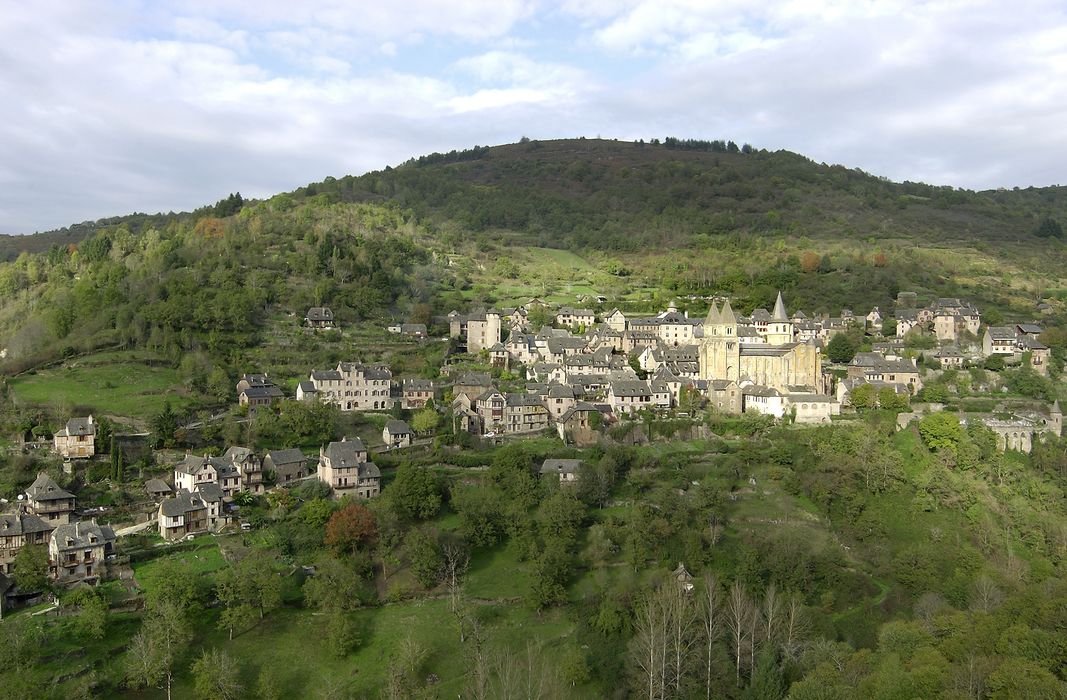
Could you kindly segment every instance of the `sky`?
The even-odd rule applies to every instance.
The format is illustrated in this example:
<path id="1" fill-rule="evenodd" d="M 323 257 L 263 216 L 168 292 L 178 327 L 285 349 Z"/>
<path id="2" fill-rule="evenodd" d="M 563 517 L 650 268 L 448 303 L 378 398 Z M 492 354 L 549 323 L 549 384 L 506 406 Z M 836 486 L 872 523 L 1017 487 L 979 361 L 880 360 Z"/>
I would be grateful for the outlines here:
<path id="1" fill-rule="evenodd" d="M 583 136 L 637 140 L 669 136 L 731 140 L 773 150 L 782 148 L 886 177 L 977 189 L 1067 183 L 1067 3 L 1062 0 L 783 0 L 388 0 L 99 0 L 94 2 L 0 0 L 0 233 L 27 233 L 129 212 L 186 211 L 239 191 L 246 197 L 265 197 L 331 176 L 363 173 L 428 153 L 518 141 Z"/>

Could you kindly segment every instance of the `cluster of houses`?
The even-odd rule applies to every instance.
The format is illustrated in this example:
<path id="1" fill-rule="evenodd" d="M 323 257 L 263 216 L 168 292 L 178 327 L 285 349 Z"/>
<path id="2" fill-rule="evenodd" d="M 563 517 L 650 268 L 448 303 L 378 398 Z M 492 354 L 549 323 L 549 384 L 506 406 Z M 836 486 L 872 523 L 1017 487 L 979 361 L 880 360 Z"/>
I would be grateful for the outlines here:
<path id="1" fill-rule="evenodd" d="M 49 475 L 42 472 L 19 498 L 12 512 L 0 513 L 0 596 L 5 595 L 14 583 L 11 578 L 17 553 L 25 546 L 47 546 L 49 572 L 52 579 L 61 584 L 88 583 L 93 585 L 105 575 L 116 536 L 110 527 L 97 524 L 94 519 L 81 520 L 76 508 L 76 497 L 64 489 Z"/>

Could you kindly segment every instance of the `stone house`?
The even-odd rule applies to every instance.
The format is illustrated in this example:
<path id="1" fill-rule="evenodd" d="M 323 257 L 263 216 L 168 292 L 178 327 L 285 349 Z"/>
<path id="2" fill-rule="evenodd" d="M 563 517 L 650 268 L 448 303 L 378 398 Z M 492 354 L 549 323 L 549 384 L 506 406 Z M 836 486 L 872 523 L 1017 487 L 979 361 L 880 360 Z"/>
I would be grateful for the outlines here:
<path id="1" fill-rule="evenodd" d="M 468 353 L 476 353 L 484 349 L 488 349 L 501 341 L 502 318 L 501 313 L 493 309 L 482 312 L 475 312 L 466 318 L 466 344 Z"/>
<path id="2" fill-rule="evenodd" d="M 49 566 L 53 578 L 62 585 L 80 582 L 95 585 L 107 572 L 106 558 L 112 553 L 116 535 L 110 527 L 99 525 L 94 521 L 61 524 L 53 531 L 49 540 Z"/>
<path id="3" fill-rule="evenodd" d="M 400 400 L 402 408 L 407 409 L 419 409 L 424 408 L 428 401 L 434 398 L 435 390 L 435 386 L 433 381 L 428 379 L 404 379 L 402 383 Z"/>
<path id="4" fill-rule="evenodd" d="M 576 308 L 565 306 L 559 309 L 555 318 L 557 327 L 570 328 L 576 326 L 583 326 L 587 328 L 591 327 L 595 322 L 595 312 L 590 309 Z"/>
<path id="5" fill-rule="evenodd" d="M 263 462 L 263 470 L 273 472 L 277 484 L 282 485 L 287 484 L 310 475 L 307 458 L 298 448 L 285 449 L 269 451 L 265 456 Z"/>
<path id="6" fill-rule="evenodd" d="M 408 447 L 412 444 L 414 434 L 411 428 L 405 421 L 399 420 L 389 420 L 383 429 L 382 438 L 387 449 L 398 449 Z"/>
<path id="7" fill-rule="evenodd" d="M 55 451 L 66 459 L 86 459 L 94 456 L 95 450 L 96 427 L 92 414 L 85 418 L 70 418 L 65 426 L 55 433 L 53 438 Z"/>
<path id="8" fill-rule="evenodd" d="M 628 328 L 627 320 L 627 316 L 617 308 L 615 308 L 604 317 L 604 324 L 611 330 L 620 333 L 620 334 Z"/>
<path id="9" fill-rule="evenodd" d="M 457 375 L 453 383 L 453 397 L 464 395 L 473 400 L 493 388 L 492 381 L 489 374 L 485 373 L 468 372 Z"/>
<path id="10" fill-rule="evenodd" d="M 344 438 L 338 442 L 332 442 L 320 449 L 317 473 L 319 479 L 331 487 L 339 495 L 348 494 L 367 499 L 375 497 L 380 493 L 380 471 L 374 463 L 369 461 L 367 452 L 361 440 L 357 438 L 350 440 Z"/>
<path id="11" fill-rule="evenodd" d="M 577 481 L 579 476 L 579 470 L 582 460 L 578 459 L 546 459 L 543 463 L 539 470 L 540 475 L 558 478 L 560 483 L 573 483 Z"/>
<path id="12" fill-rule="evenodd" d="M 171 541 L 183 538 L 189 534 L 194 534 L 207 531 L 209 522 L 208 517 L 208 505 L 204 498 L 198 493 L 186 491 L 180 491 L 172 497 L 163 499 L 160 504 L 157 513 L 157 522 L 160 535 L 166 540 Z"/>
<path id="13" fill-rule="evenodd" d="M 531 394 L 515 393 L 510 393 L 505 397 L 504 416 L 504 428 L 507 433 L 512 434 L 538 432 L 549 428 L 549 413 L 540 397 Z"/>
<path id="14" fill-rule="evenodd" d="M 47 545 L 51 533 L 58 524 L 47 522 L 38 516 L 29 513 L 25 506 L 20 505 L 14 513 L 0 513 L 0 574 L 10 575 L 13 571 L 15 558 L 18 552 L 23 546 L 31 545 Z"/>
<path id="15" fill-rule="evenodd" d="M 557 419 L 555 425 L 558 434 L 561 440 L 572 441 L 580 447 L 591 446 L 598 441 L 599 434 L 594 425 L 605 421 L 604 412 L 594 404 L 579 401 L 576 405 Z M 594 419 L 594 414 L 600 417 Z"/>
<path id="16" fill-rule="evenodd" d="M 63 489 L 46 472 L 40 472 L 35 480 L 26 490 L 24 494 L 28 512 L 41 518 L 51 524 L 68 523 L 76 506 L 76 497 L 71 493 Z"/>
<path id="17" fill-rule="evenodd" d="M 238 467 L 226 459 L 218 457 L 186 455 L 182 462 L 176 465 L 173 471 L 175 490 L 193 492 L 197 490 L 200 485 L 207 484 L 217 484 L 227 500 L 242 489 L 242 474 Z"/>
<path id="18" fill-rule="evenodd" d="M 170 485 L 164 480 L 157 478 L 152 478 L 145 481 L 145 490 L 148 495 L 155 499 L 162 499 L 174 492 Z"/>
<path id="19" fill-rule="evenodd" d="M 259 407 L 268 406 L 284 397 L 283 393 L 266 374 L 245 374 L 237 384 L 238 399 L 240 405 L 249 407 L 249 412 L 253 413 Z"/>
<path id="20" fill-rule="evenodd" d="M 342 411 L 382 411 L 391 409 L 394 400 L 391 393 L 391 371 L 385 366 L 366 366 L 358 363 L 340 362 L 335 370 L 319 371 L 312 371 L 308 380 L 312 386 L 312 392 L 298 386 L 297 396 L 298 400 L 305 400 L 317 395 L 322 401 L 338 406 Z"/>
<path id="21" fill-rule="evenodd" d="M 742 387 L 735 381 L 731 380 L 708 380 L 706 391 L 710 406 L 719 412 L 729 414 L 742 414 L 744 404 Z"/>
<path id="22" fill-rule="evenodd" d="M 954 346 L 945 346 L 940 348 L 935 354 L 935 359 L 937 359 L 942 369 L 948 369 L 961 368 L 964 364 L 965 358 L 959 348 Z"/>
<path id="23" fill-rule="evenodd" d="M 307 326 L 319 329 L 332 329 L 334 326 L 334 315 L 331 309 L 327 307 L 311 307 L 308 310 L 304 320 Z"/>
<path id="24" fill-rule="evenodd" d="M 786 396 L 773 387 L 754 385 L 749 385 L 743 388 L 743 410 L 747 413 L 751 412 L 774 416 L 779 419 L 783 418 L 788 409 L 788 400 Z"/>
<path id="25" fill-rule="evenodd" d="M 577 401 L 573 387 L 569 385 L 556 383 L 553 383 L 546 386 L 545 391 L 541 395 L 544 403 L 552 419 L 557 420 L 564 414 L 576 405 Z"/>
<path id="26" fill-rule="evenodd" d="M 236 468 L 240 475 L 241 479 L 240 485 L 241 489 L 258 495 L 264 493 L 262 460 L 249 448 L 232 446 L 220 458 L 225 462 Z"/>
<path id="27" fill-rule="evenodd" d="M 851 379 L 865 379 L 870 382 L 877 381 L 891 383 L 899 383 L 907 385 L 914 394 L 923 387 L 918 368 L 913 361 L 893 355 L 886 356 L 873 352 L 861 352 L 856 354 L 847 367 L 847 377 Z"/>
<path id="28" fill-rule="evenodd" d="M 789 394 L 787 398 L 787 407 L 794 417 L 795 423 L 810 424 L 827 423 L 831 422 L 831 416 L 840 415 L 841 402 L 833 396 L 802 392 Z"/>
<path id="29" fill-rule="evenodd" d="M 506 398 L 500 391 L 490 390 L 484 392 L 475 399 L 471 408 L 478 414 L 482 428 L 487 432 L 492 432 L 504 426 Z"/>
<path id="30" fill-rule="evenodd" d="M 1016 350 L 1016 329 L 1012 326 L 988 326 L 983 337 L 983 356 L 988 357 L 994 355 L 1006 355 L 1011 356 L 1015 354 Z"/>

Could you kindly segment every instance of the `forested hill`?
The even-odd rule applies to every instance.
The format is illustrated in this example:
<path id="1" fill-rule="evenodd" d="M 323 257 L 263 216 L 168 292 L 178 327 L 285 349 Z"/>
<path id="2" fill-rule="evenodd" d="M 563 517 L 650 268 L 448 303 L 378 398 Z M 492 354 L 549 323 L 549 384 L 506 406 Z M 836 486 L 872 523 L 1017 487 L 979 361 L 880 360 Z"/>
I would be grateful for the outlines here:
<path id="1" fill-rule="evenodd" d="M 845 166 L 820 164 L 788 151 L 771 152 L 725 142 L 666 140 L 663 144 L 580 139 L 576 140 L 535 141 L 420 157 L 397 168 L 317 183 L 297 191 L 296 195 L 327 197 L 344 201 L 391 200 L 447 227 L 476 231 L 508 230 L 532 245 L 638 251 L 649 245 L 683 245 L 696 236 L 762 235 L 767 236 L 799 235 L 834 238 L 906 239 L 930 242 L 972 241 L 1037 243 L 1040 238 L 1062 236 L 1061 223 L 1067 223 L 1067 186 L 979 192 L 907 182 L 898 184 Z"/>
<path id="2" fill-rule="evenodd" d="M 0 239 L 0 303 L 0 371 L 17 372 L 69 354 L 101 348 L 151 348 L 177 358 L 192 348 L 234 360 L 239 349 L 259 347 L 277 328 L 293 326 L 310 305 L 330 305 L 342 325 L 391 320 L 428 321 L 432 315 L 483 304 L 513 305 L 536 294 L 560 304 L 596 294 L 635 312 L 661 308 L 668 298 L 728 294 L 744 310 L 771 303 L 781 289 L 794 307 L 814 312 L 890 305 L 900 289 L 916 291 L 923 297 L 962 296 L 1011 318 L 1026 319 L 1040 300 L 1054 302 L 1057 321 L 1067 318 L 1067 291 L 1062 282 L 1067 253 L 1060 222 L 1067 222 L 1067 187 L 977 193 L 910 183 L 897 184 L 845 167 L 820 165 L 793 153 L 764 151 L 727 142 L 677 141 L 638 143 L 580 139 L 516 144 L 425 156 L 382 171 L 327 180 L 264 200 L 246 201 L 238 193 L 192 212 L 115 217 L 42 234 Z"/>

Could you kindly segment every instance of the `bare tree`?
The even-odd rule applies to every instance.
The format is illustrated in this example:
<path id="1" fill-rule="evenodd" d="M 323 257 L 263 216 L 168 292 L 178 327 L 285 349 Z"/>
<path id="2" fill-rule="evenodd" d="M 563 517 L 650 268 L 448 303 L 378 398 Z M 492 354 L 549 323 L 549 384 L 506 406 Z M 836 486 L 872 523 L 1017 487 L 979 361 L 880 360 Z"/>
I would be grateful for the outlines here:
<path id="1" fill-rule="evenodd" d="M 441 578 L 450 596 L 450 608 L 454 615 L 457 611 L 463 580 L 469 564 L 469 555 L 464 547 L 455 543 L 446 543 L 442 549 L 442 565 Z"/>
<path id="2" fill-rule="evenodd" d="M 750 626 L 753 620 L 754 606 L 743 585 L 739 581 L 735 581 L 732 586 L 726 602 L 725 615 L 726 627 L 729 633 L 731 645 L 734 653 L 736 680 L 737 686 L 741 687 L 741 674 L 742 660 L 752 643 Z"/>
<path id="3" fill-rule="evenodd" d="M 800 595 L 793 592 L 787 599 L 784 607 L 781 640 L 782 658 L 792 661 L 798 661 L 805 639 L 809 632 L 809 622 L 804 610 L 803 601 Z"/>
<path id="4" fill-rule="evenodd" d="M 635 624 L 636 632 L 632 644 L 632 651 L 636 667 L 641 671 L 642 685 L 649 700 L 657 700 L 664 697 L 665 689 L 664 685 L 665 673 L 664 665 L 668 627 L 662 597 L 653 591 L 648 593 L 637 607 Z"/>
<path id="5" fill-rule="evenodd" d="M 704 579 L 704 592 L 702 602 L 701 623 L 705 646 L 705 666 L 706 696 L 707 700 L 711 700 L 712 684 L 712 663 L 714 646 L 720 635 L 723 615 L 721 594 L 718 581 L 713 574 L 707 574 Z"/>
<path id="6" fill-rule="evenodd" d="M 684 679 L 691 666 L 694 653 L 700 641 L 700 625 L 696 608 L 691 593 L 676 582 L 671 580 L 664 588 L 668 618 L 668 643 L 671 655 L 670 674 L 670 683 L 676 696 L 680 696 Z"/>
<path id="7" fill-rule="evenodd" d="M 782 611 L 783 603 L 773 582 L 766 590 L 764 594 L 762 609 L 762 637 L 764 643 L 774 645 L 778 644 L 782 619 Z"/>
<path id="8" fill-rule="evenodd" d="M 974 610 L 988 613 L 998 608 L 1003 600 L 1003 594 L 992 579 L 988 576 L 982 573 L 974 582 L 970 598 L 970 607 Z"/>

